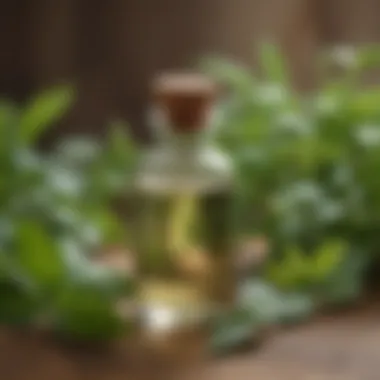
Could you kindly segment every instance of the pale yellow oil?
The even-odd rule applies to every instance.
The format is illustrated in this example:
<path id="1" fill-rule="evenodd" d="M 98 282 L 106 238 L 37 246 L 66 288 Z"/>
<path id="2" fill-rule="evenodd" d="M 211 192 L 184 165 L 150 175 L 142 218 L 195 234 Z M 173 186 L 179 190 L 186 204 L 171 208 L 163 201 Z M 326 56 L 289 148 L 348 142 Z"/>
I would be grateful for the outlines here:
<path id="1" fill-rule="evenodd" d="M 232 303 L 234 294 L 234 270 L 232 261 L 231 196 L 227 190 L 202 194 L 183 193 L 177 194 L 138 194 L 134 199 L 134 210 L 133 225 L 131 234 L 138 264 L 138 291 L 137 298 L 140 309 L 141 325 L 151 334 L 170 331 L 177 331 L 202 325 L 214 313 Z"/>

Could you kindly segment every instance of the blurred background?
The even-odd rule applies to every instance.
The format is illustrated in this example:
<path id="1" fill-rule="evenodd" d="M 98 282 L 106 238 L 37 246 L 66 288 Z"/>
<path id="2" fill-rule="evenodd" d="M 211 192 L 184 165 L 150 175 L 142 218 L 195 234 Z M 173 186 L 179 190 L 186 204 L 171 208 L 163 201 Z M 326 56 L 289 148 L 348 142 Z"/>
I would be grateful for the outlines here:
<path id="1" fill-rule="evenodd" d="M 120 115 L 132 123 L 138 135 L 144 135 L 144 112 L 146 108 L 148 84 L 153 74 L 162 69 L 190 67 L 204 54 L 216 53 L 248 62 L 255 60 L 255 42 L 267 39 L 278 42 L 290 59 L 294 81 L 299 88 L 307 89 L 315 84 L 316 76 L 314 65 L 315 55 L 321 47 L 339 43 L 350 43 L 375 42 L 380 38 L 379 15 L 379 2 L 375 0 L 356 1 L 352 0 L 207 0 L 182 1 L 170 0 L 156 2 L 147 0 L 133 1 L 111 0 L 104 2 L 77 0 L 35 1 L 21 0 L 14 2 L 2 1 L 0 16 L 0 89 L 2 94 L 20 100 L 42 88 L 63 81 L 70 81 L 77 84 L 80 92 L 80 98 L 73 111 L 60 128 L 60 132 L 86 132 L 102 134 L 109 116 Z"/>

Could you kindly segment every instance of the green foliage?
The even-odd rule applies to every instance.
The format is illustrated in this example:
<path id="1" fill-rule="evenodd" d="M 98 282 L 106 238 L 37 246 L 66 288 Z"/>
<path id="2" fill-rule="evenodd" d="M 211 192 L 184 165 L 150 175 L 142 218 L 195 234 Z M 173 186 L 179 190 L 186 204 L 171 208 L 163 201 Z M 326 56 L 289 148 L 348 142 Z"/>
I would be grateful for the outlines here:
<path id="1" fill-rule="evenodd" d="M 109 144 L 104 147 L 88 138 L 78 138 L 65 140 L 51 153 L 43 155 L 38 153 L 33 146 L 43 133 L 61 119 L 74 100 L 73 88 L 65 86 L 48 90 L 36 96 L 23 107 L 4 101 L 0 102 L 0 304 L 0 322 L 32 325 L 41 319 L 52 328 L 69 337 L 94 340 L 110 338 L 119 333 L 125 324 L 116 312 L 115 305 L 120 298 L 129 296 L 133 289 L 128 278 L 94 263 L 90 256 L 106 244 L 124 243 L 125 235 L 110 206 L 115 191 L 126 184 L 127 174 L 130 169 L 131 160 L 125 160 L 123 149 L 130 155 L 132 151 L 130 140 L 119 131 L 118 136 L 111 135 Z"/>
<path id="2" fill-rule="evenodd" d="M 41 134 L 43 132 L 54 123 L 61 119 L 72 103 L 73 99 L 73 89 L 69 86 L 63 86 L 61 87 L 47 90 L 39 94 L 27 104 L 20 118 L 19 125 L 19 132 L 21 141 L 29 144 L 34 142 Z"/>
<path id="3" fill-rule="evenodd" d="M 348 253 L 348 250 L 345 243 L 341 241 L 328 241 L 319 246 L 312 253 L 306 253 L 296 246 L 285 249 L 282 260 L 274 260 L 269 265 L 266 276 L 272 283 L 281 288 L 286 289 L 310 289 L 322 283 L 327 277 L 331 276 L 344 261 Z"/>
<path id="4" fill-rule="evenodd" d="M 259 59 L 260 57 L 261 68 L 264 73 L 265 77 L 269 82 L 280 83 L 284 85 L 289 85 L 289 80 L 288 71 L 286 65 L 280 52 L 276 46 L 269 44 L 262 44 L 260 50 Z"/>
<path id="5" fill-rule="evenodd" d="M 223 315 L 219 315 L 217 319 L 213 321 L 213 331 L 210 343 L 210 348 L 212 352 L 218 355 L 223 355 L 246 345 L 252 344 L 259 333 L 261 327 L 254 315 L 250 311 L 240 307 L 238 307 L 231 312 Z"/>
<path id="6" fill-rule="evenodd" d="M 274 287 L 268 283 L 261 280 L 254 279 L 246 282 L 240 289 L 240 295 L 237 308 L 226 314 L 219 316 L 213 326 L 213 332 L 211 340 L 211 349 L 218 354 L 224 354 L 238 348 L 242 345 L 254 342 L 265 328 L 275 325 L 284 324 L 292 324 L 304 321 L 315 311 L 315 305 L 312 299 L 307 295 L 299 293 L 284 293 L 279 291 Z"/>
<path id="7" fill-rule="evenodd" d="M 84 340 L 97 341 L 115 337 L 122 333 L 126 323 L 115 313 L 115 307 L 117 303 L 121 298 L 131 294 L 133 286 L 129 279 L 115 273 L 108 269 L 90 262 L 81 256 L 74 264 L 71 269 L 70 277 L 63 283 L 52 302 L 51 311 L 56 329 L 60 334 L 74 338 Z"/>
<path id="8" fill-rule="evenodd" d="M 23 269 L 28 279 L 38 286 L 39 289 L 56 287 L 63 279 L 64 271 L 63 262 L 56 245 L 53 239 L 42 226 L 37 224 L 36 221 L 31 220 L 18 222 L 15 234 L 15 262 L 19 267 Z"/>
<path id="9" fill-rule="evenodd" d="M 365 85 L 365 74 L 380 67 L 380 50 L 378 46 L 368 46 L 361 49 L 339 48 L 321 58 L 322 83 L 314 92 L 301 95 L 292 90 L 284 58 L 274 46 L 264 44 L 260 51 L 258 76 L 248 67 L 216 58 L 206 61 L 205 69 L 230 90 L 230 95 L 221 103 L 217 139 L 234 158 L 239 180 L 238 197 L 240 230 L 246 232 L 260 231 L 267 235 L 274 248 L 268 264 L 264 271 L 264 279 L 281 291 L 274 291 L 279 298 L 285 300 L 289 293 L 304 294 L 317 305 L 340 305 L 351 302 L 361 295 L 368 266 L 379 253 L 380 182 L 377 177 L 380 166 L 380 85 Z M 239 303 L 237 314 L 225 318 L 224 327 L 216 332 L 216 346 L 222 350 L 243 340 L 254 331 L 260 330 L 263 319 L 271 324 L 279 321 L 282 312 L 275 307 L 260 320 L 260 315 L 265 308 L 256 298 L 256 293 L 251 293 L 246 301 Z M 245 304 L 259 305 L 257 310 L 248 314 Z M 264 299 L 274 305 L 273 297 L 267 292 Z"/>
<path id="10" fill-rule="evenodd" d="M 349 253 L 343 262 L 328 276 L 327 276 L 315 291 L 316 298 L 322 301 L 324 305 L 336 307 L 343 306 L 355 301 L 362 295 L 364 290 L 363 273 L 368 272 L 368 268 L 371 261 L 370 257 L 363 252 L 362 251 L 353 249 Z"/>
<path id="11" fill-rule="evenodd" d="M 309 315 L 313 309 L 313 305 L 311 301 L 308 297 L 301 294 L 293 293 L 284 293 L 278 290 L 272 285 L 261 280 L 253 279 L 248 281 L 241 287 L 239 301 L 240 306 L 249 311 L 261 325 L 271 325 L 301 319 L 301 315 L 305 317 Z"/>
<path id="12" fill-rule="evenodd" d="M 378 240 L 376 228 L 380 213 L 380 189 L 376 174 L 380 164 L 380 114 L 379 109 L 380 93 L 377 86 L 368 87 L 361 83 L 361 77 L 368 69 L 380 66 L 378 47 L 366 47 L 361 50 L 337 49 L 324 62 L 325 68 L 336 66 L 340 68 L 339 76 L 326 77 L 322 84 L 314 93 L 301 96 L 290 89 L 284 61 L 273 46 L 263 45 L 260 63 L 265 69 L 263 78 L 257 78 L 246 68 L 242 68 L 233 63 L 215 60 L 208 61 L 207 69 L 230 88 L 230 96 L 221 106 L 222 117 L 217 137 L 234 158 L 239 174 L 240 183 L 239 192 L 241 219 L 241 227 L 253 231 L 261 228 L 283 250 L 292 245 L 306 246 L 308 252 L 321 242 L 333 238 L 346 239 L 348 245 L 364 244 L 363 249 L 375 251 Z"/>

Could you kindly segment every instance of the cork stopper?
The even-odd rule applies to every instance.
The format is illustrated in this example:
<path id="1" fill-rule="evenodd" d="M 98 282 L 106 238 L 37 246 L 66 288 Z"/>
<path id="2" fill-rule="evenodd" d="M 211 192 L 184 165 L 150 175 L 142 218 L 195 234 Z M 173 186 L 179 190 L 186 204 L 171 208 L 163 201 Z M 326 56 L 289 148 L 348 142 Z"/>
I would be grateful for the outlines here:
<path id="1" fill-rule="evenodd" d="M 172 129 L 179 132 L 189 132 L 201 129 L 207 126 L 208 117 L 217 95 L 217 89 L 215 83 L 207 77 L 200 74 L 190 73 L 169 73 L 158 76 L 153 84 L 153 97 L 155 102 L 164 112 L 168 122 Z"/>

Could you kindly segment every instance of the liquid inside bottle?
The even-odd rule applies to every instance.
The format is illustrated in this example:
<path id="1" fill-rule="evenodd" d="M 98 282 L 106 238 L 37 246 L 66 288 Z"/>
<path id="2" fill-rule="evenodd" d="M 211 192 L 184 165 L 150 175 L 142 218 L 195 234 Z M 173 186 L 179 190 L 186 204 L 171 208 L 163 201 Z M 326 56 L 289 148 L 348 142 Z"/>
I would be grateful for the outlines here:
<path id="1" fill-rule="evenodd" d="M 233 277 L 231 255 L 231 230 L 229 225 L 231 206 L 231 192 L 227 189 L 216 189 L 198 193 L 189 191 L 154 193 L 141 193 L 136 196 L 136 215 L 134 225 L 134 247 L 138 258 L 139 278 L 139 290 L 138 299 L 141 309 L 142 322 L 147 329 L 158 330 L 173 329 L 202 324 L 211 316 L 233 300 Z"/>

